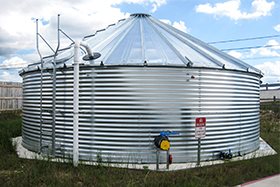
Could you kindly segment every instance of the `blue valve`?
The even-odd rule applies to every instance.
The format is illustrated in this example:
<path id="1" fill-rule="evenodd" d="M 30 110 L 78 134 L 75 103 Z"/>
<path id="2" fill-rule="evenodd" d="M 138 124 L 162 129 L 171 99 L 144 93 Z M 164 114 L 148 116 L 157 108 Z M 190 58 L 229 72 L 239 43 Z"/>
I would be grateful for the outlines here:
<path id="1" fill-rule="evenodd" d="M 167 136 L 167 137 L 171 135 L 177 135 L 180 133 L 176 131 L 161 131 L 160 134 L 160 136 Z"/>

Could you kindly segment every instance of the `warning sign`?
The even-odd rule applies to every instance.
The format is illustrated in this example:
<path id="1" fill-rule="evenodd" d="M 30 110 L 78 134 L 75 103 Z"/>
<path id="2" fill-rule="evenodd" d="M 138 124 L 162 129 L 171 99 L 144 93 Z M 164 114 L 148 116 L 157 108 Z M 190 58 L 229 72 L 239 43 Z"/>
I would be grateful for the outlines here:
<path id="1" fill-rule="evenodd" d="M 199 117 L 201 118 L 196 118 L 195 129 L 195 138 L 204 138 L 206 134 L 206 118 L 204 117 Z"/>

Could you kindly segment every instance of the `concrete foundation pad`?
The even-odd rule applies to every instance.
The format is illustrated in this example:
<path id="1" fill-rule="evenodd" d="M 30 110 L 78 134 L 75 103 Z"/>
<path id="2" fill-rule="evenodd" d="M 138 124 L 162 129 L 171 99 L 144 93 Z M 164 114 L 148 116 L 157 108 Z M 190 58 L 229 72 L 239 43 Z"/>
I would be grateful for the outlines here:
<path id="1" fill-rule="evenodd" d="M 159 167 L 159 171 L 167 171 L 182 170 L 191 168 L 208 166 L 211 165 L 222 164 L 226 162 L 231 162 L 235 161 L 246 160 L 261 157 L 277 154 L 277 152 L 270 147 L 261 137 L 260 140 L 260 146 L 259 150 L 242 156 L 232 158 L 231 160 L 227 161 L 222 160 L 202 161 L 199 166 L 195 163 L 175 163 L 170 165 L 168 170 L 167 168 L 166 170 L 166 164 L 160 164 Z M 72 160 L 60 158 L 50 158 L 39 154 L 28 150 L 22 146 L 22 137 L 17 137 L 12 139 L 13 145 L 14 145 L 16 146 L 16 150 L 19 157 L 20 158 L 31 159 L 46 160 L 50 160 L 56 162 L 63 162 L 70 163 L 73 161 Z M 141 169 L 156 170 L 156 164 L 130 164 L 108 163 L 102 163 L 102 166 L 117 167 L 122 168 L 137 169 Z M 94 165 L 99 165 L 100 163 L 85 161 L 80 161 L 81 164 Z"/>
<path id="2" fill-rule="evenodd" d="M 270 176 L 256 180 L 252 181 L 236 186 L 237 187 L 279 187 L 280 183 L 280 174 L 275 174 L 277 175 Z"/>

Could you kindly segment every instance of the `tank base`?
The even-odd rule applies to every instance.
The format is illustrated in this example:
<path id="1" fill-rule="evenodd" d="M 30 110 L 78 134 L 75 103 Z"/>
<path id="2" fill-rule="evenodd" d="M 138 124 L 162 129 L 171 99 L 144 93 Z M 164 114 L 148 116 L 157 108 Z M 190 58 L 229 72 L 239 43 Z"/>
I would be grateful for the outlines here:
<path id="1" fill-rule="evenodd" d="M 72 163 L 72 160 L 70 159 L 54 158 L 50 158 L 46 156 L 41 155 L 37 153 L 30 151 L 22 146 L 22 138 L 21 136 L 12 139 L 13 144 L 16 148 L 17 153 L 20 158 L 31 159 L 46 160 L 50 160 L 56 162 Z M 231 161 L 236 161 L 252 159 L 277 154 L 277 152 L 267 143 L 261 138 L 260 139 L 260 147 L 258 150 L 248 154 L 232 158 Z M 222 164 L 226 161 L 224 160 L 213 160 L 209 161 L 201 161 L 199 167 L 195 162 L 174 164 L 169 165 L 169 169 L 166 169 L 166 164 L 159 164 L 159 170 L 162 171 L 169 171 L 189 169 L 191 168 L 208 166 L 211 165 Z M 125 164 L 105 163 L 91 162 L 85 161 L 81 161 L 80 164 L 93 165 L 101 165 L 105 167 L 113 167 L 133 169 L 141 169 L 156 170 L 156 164 Z"/>

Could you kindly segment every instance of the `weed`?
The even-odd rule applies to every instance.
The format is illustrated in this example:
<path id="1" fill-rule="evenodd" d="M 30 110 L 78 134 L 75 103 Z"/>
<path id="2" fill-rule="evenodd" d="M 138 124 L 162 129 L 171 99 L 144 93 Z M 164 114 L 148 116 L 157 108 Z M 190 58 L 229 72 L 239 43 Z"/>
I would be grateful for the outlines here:
<path id="1" fill-rule="evenodd" d="M 161 172 L 142 170 L 122 169 L 118 168 L 102 167 L 104 160 L 102 157 L 101 152 L 96 155 L 98 166 L 86 165 L 81 164 L 75 169 L 71 163 L 55 163 L 48 160 L 44 161 L 38 160 L 31 160 L 19 159 L 16 154 L 10 141 L 11 137 L 21 136 L 21 118 L 20 113 L 0 113 L 0 182 L 1 186 L 232 186 L 263 177 L 279 173 L 280 171 L 280 158 L 279 154 L 270 156 L 235 162 L 228 162 L 223 164 L 179 171 L 165 172 Z M 280 127 L 279 121 L 280 113 L 274 103 L 270 103 L 261 106 L 261 137 L 267 142 L 279 153 L 280 151 L 280 135 L 279 131 Z M 67 158 L 67 154 L 63 155 Z"/>
<path id="2" fill-rule="evenodd" d="M 96 162 L 98 167 L 101 167 L 103 162 L 101 152 L 98 152 L 96 156 Z"/>

